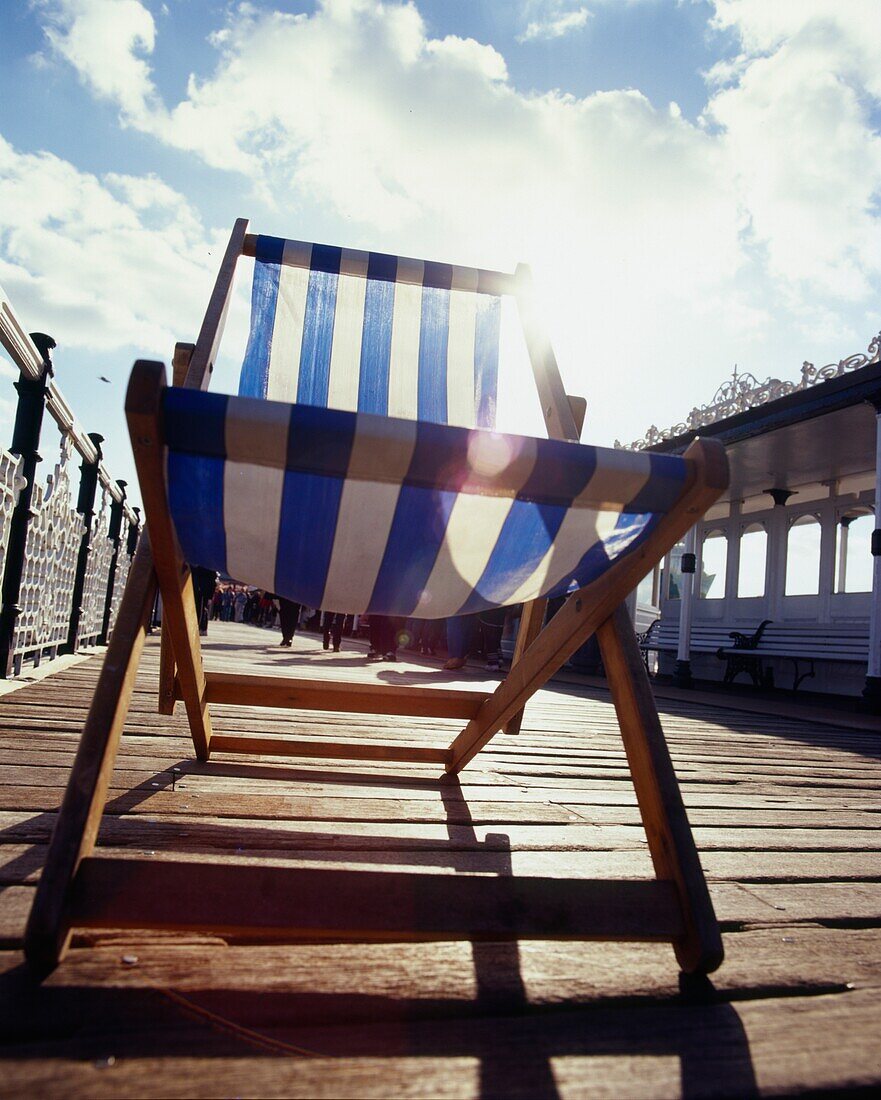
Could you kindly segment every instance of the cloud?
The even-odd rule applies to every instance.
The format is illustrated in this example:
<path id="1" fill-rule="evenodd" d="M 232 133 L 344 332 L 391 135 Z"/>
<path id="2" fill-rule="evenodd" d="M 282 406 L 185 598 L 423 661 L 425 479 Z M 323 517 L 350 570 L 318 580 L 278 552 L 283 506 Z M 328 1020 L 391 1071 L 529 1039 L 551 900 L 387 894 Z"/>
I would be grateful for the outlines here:
<path id="1" fill-rule="evenodd" d="M 565 0 L 539 0 L 538 4 L 533 2 L 527 5 L 527 10 L 535 13 L 536 18 L 530 19 L 524 31 L 518 37 L 518 41 L 525 42 L 536 40 L 550 40 L 562 37 L 586 26 L 591 14 L 587 7 L 579 6 L 574 8 Z"/>
<path id="2" fill-rule="evenodd" d="M 684 389 L 712 391 L 735 359 L 757 372 L 785 373 L 780 351 L 793 359 L 845 352 L 856 335 L 862 344 L 881 283 L 878 198 L 881 187 L 881 151 L 873 116 L 881 102 L 881 62 L 873 45 L 881 35 L 881 7 L 873 0 L 834 6 L 820 0 L 716 0 L 712 27 L 739 51 L 709 72 L 707 108 L 697 123 L 631 89 L 585 95 L 523 93 L 510 81 L 503 56 L 493 46 L 461 37 L 431 38 L 416 4 L 374 0 L 323 0 L 310 15 L 238 4 L 211 37 L 218 56 L 212 71 L 190 75 L 185 96 L 175 104 L 161 103 L 148 66 L 156 32 L 150 14 L 137 0 L 122 0 L 112 22 L 100 23 L 109 6 L 90 0 L 44 0 L 52 45 L 95 93 L 118 103 L 122 120 L 246 183 L 279 212 L 265 229 L 294 234 L 313 219 L 345 226 L 345 243 L 503 268 L 528 259 L 545 294 L 561 362 L 573 389 L 590 393 L 602 414 L 641 417 L 651 401 L 658 419 L 677 419 Z M 189 205 L 152 184 L 108 176 L 94 186 L 129 211 L 142 233 L 199 237 L 198 217 Z M 549 3 L 534 7 L 534 22 L 587 17 L 585 5 Z"/>
<path id="3" fill-rule="evenodd" d="M 707 107 L 706 120 L 719 128 L 718 141 L 735 176 L 739 197 L 750 218 L 750 239 L 764 250 L 766 271 L 796 309 L 818 295 L 843 303 L 863 301 L 877 292 L 876 280 L 881 268 L 881 226 L 876 205 L 881 187 L 881 141 L 870 116 L 881 100 L 881 64 L 871 44 L 881 38 L 881 7 L 872 0 L 833 6 L 814 0 L 768 4 L 750 0 L 717 0 L 715 26 L 737 31 L 744 49 L 731 66 L 711 73 L 717 88 Z"/>
<path id="4" fill-rule="evenodd" d="M 73 165 L 48 153 L 22 154 L 0 136 L 0 281 L 23 316 L 58 337 L 65 345 L 100 350 L 135 347 L 139 352 L 168 360 L 175 341 L 197 331 L 214 276 L 220 243 L 203 226 L 187 200 L 154 176 L 134 177 L 110 173 L 101 178 L 77 170 Z"/>
<path id="5" fill-rule="evenodd" d="M 55 52 L 71 64 L 86 84 L 101 98 L 118 103 L 124 118 L 136 123 L 149 123 L 152 115 L 161 108 L 153 86 L 149 64 L 144 56 L 152 54 L 155 43 L 155 23 L 149 10 L 138 0 L 35 0 L 44 17 L 44 31 Z"/>

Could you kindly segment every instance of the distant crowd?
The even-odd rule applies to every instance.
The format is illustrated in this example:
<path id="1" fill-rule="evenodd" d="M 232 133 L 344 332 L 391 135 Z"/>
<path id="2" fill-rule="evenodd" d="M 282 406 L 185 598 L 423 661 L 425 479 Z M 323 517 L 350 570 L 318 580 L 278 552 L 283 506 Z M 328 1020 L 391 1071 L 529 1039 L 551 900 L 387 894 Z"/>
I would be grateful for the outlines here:
<path id="1" fill-rule="evenodd" d="M 425 620 L 377 615 L 347 615 L 295 603 L 266 590 L 219 579 L 212 571 L 194 567 L 192 572 L 201 633 L 206 634 L 209 621 L 236 622 L 281 631 L 280 646 L 291 647 L 296 630 L 320 633 L 324 649 L 340 652 L 343 637 L 365 638 L 369 641 L 368 661 L 396 661 L 400 649 L 425 656 L 445 658 L 444 669 L 457 669 L 464 666 L 469 656 L 482 657 L 488 670 L 499 670 L 502 663 L 501 639 L 506 625 L 519 616 L 520 608 L 493 611 L 441 620 Z"/>
<path id="2" fill-rule="evenodd" d="M 269 593 L 239 585 L 222 583 L 217 585 L 208 605 L 208 619 L 228 622 L 252 623 L 254 625 L 271 627 L 276 625 L 278 620 L 278 604 Z"/>

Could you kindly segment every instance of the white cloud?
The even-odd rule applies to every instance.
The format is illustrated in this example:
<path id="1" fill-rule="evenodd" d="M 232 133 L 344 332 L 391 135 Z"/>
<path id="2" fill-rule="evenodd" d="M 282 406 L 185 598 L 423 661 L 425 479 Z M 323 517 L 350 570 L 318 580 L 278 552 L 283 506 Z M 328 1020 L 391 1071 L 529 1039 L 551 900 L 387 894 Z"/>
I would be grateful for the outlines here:
<path id="1" fill-rule="evenodd" d="M 738 30 L 744 50 L 728 73 L 717 70 L 713 75 L 720 85 L 708 106 L 707 119 L 722 129 L 718 139 L 735 174 L 740 199 L 750 218 L 752 239 L 764 247 L 767 272 L 796 308 L 818 294 L 841 303 L 864 300 L 877 291 L 876 280 L 881 270 L 881 229 L 875 205 L 881 186 L 881 142 L 869 116 L 869 103 L 881 101 L 881 64 L 871 44 L 881 39 L 881 7 L 873 0 L 837 5 L 808 0 L 768 4 L 750 0 L 717 0 L 716 26 Z"/>
<path id="2" fill-rule="evenodd" d="M 155 26 L 151 12 L 138 0 L 35 0 L 44 15 L 44 30 L 54 50 L 74 67 L 88 86 L 99 96 L 118 103 L 125 118 L 142 123 L 160 107 L 152 83 L 149 65 L 142 55 L 152 55 L 155 43 Z"/>
<path id="3" fill-rule="evenodd" d="M 540 0 L 527 5 L 527 9 L 537 16 L 529 20 L 523 33 L 518 36 L 518 41 L 547 40 L 559 38 L 586 26 L 591 13 L 587 7 L 580 5 L 574 8 L 564 0 Z"/>
<path id="4" fill-rule="evenodd" d="M 134 177 L 111 174 L 99 179 L 48 153 L 20 154 L 0 135 L 0 280 L 23 317 L 56 335 L 65 345 L 101 350 L 128 347 L 169 360 L 175 340 L 194 338 L 209 294 L 220 243 L 204 230 L 197 216 L 184 198 L 154 176 Z"/>
<path id="5" fill-rule="evenodd" d="M 587 96 L 522 94 L 509 80 L 504 59 L 492 46 L 457 37 L 431 39 L 415 3 L 372 0 L 325 0 L 309 16 L 239 4 L 212 38 L 219 57 L 212 73 L 190 76 L 186 95 L 178 104 L 161 104 L 147 66 L 155 31 L 148 10 L 136 0 L 122 0 L 112 26 L 99 24 L 106 7 L 95 0 L 46 0 L 54 46 L 97 94 L 117 101 L 124 121 L 245 181 L 284 212 L 266 230 L 304 234 L 309 213 L 345 227 L 344 243 L 503 267 L 527 258 L 547 296 L 560 358 L 573 389 L 587 393 L 608 434 L 628 434 L 621 419 L 639 418 L 676 419 L 684 404 L 709 395 L 735 359 L 759 373 L 788 373 L 781 352 L 793 361 L 849 351 L 848 341 L 864 339 L 881 281 L 877 199 L 881 185 L 881 150 L 869 112 L 881 103 L 881 62 L 873 46 L 881 37 L 881 6 L 874 0 L 835 5 L 823 0 L 716 0 L 714 26 L 740 41 L 740 54 L 710 71 L 706 113 L 697 125 L 635 91 L 608 91 Z M 94 185 L 133 216 L 141 232 L 187 241 L 199 234 L 197 215 L 159 183 L 109 176 Z M 587 16 L 585 5 L 546 3 L 533 8 L 534 21 Z M 88 27 L 110 56 L 85 42 Z"/>

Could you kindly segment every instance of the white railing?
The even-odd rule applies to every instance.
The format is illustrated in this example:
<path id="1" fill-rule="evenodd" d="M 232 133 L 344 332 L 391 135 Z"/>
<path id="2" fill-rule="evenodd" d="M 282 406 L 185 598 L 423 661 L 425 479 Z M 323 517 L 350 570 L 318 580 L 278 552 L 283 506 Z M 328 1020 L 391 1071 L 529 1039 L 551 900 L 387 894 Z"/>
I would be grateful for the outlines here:
<path id="1" fill-rule="evenodd" d="M 138 527 L 139 517 L 125 499 L 125 489 L 112 478 L 93 439 L 89 437 L 54 380 L 45 378 L 46 366 L 40 351 L 24 328 L 0 286 L 0 342 L 19 371 L 22 382 L 41 384 L 41 399 L 51 421 L 43 417 L 41 450 L 54 458 L 41 467 L 30 463 L 35 472 L 28 512 L 16 508 L 28 480 L 23 476 L 25 457 L 0 448 L 0 570 L 5 598 L 7 585 L 18 581 L 17 597 L 2 608 L 4 668 L 0 667 L 0 674 L 19 671 L 23 659 L 32 658 L 35 663 L 60 651 L 104 639 L 112 628 L 126 582 L 135 540 L 129 533 Z M 80 462 L 89 468 L 97 483 L 94 504 L 86 500 L 83 515 L 79 511 Z M 13 523 L 26 523 L 23 558 L 15 562 L 7 553 Z M 122 510 L 118 539 L 110 538 L 112 513 Z M 91 522 L 88 541 L 84 542 L 90 510 Z M 81 597 L 73 607 L 79 578 Z M 52 420 L 59 433 L 54 437 Z"/>

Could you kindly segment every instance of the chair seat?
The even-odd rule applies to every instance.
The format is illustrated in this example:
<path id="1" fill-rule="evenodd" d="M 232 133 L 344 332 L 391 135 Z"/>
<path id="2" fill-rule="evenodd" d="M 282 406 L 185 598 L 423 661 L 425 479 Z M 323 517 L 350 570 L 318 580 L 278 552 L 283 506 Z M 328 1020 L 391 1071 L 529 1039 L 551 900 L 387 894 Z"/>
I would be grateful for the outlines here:
<path id="1" fill-rule="evenodd" d="M 169 505 L 185 559 L 308 605 L 344 612 L 438 618 L 481 611 L 563 593 L 597 579 L 617 558 L 634 552 L 682 492 L 687 464 L 682 459 L 315 407 L 171 388 L 164 393 L 163 427 L 168 449 Z"/>

